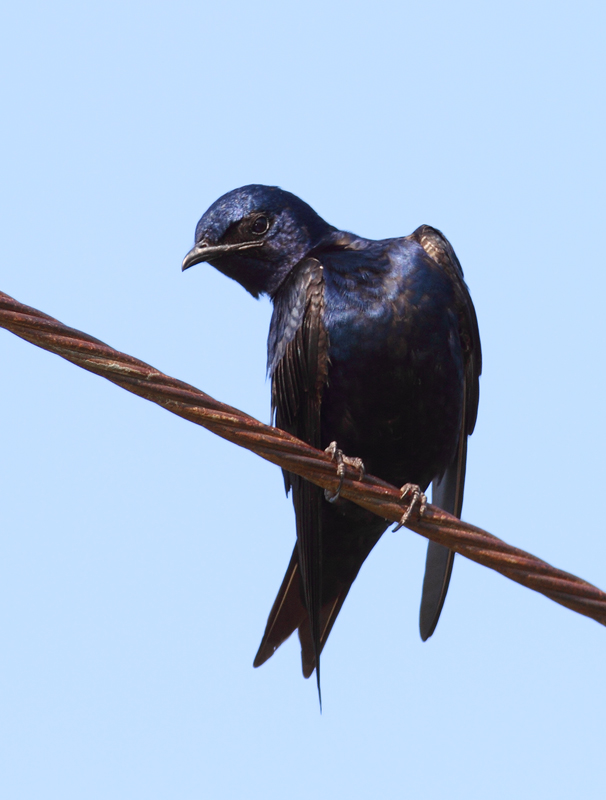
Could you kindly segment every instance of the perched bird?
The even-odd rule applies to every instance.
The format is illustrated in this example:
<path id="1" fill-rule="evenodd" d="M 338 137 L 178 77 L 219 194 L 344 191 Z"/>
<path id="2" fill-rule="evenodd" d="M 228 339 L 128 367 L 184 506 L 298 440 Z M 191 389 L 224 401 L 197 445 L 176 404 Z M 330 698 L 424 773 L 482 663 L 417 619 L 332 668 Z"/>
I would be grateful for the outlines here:
<path id="1" fill-rule="evenodd" d="M 476 315 L 455 251 L 441 232 L 424 224 L 407 237 L 371 240 L 334 228 L 298 197 L 277 187 L 249 185 L 227 193 L 210 206 L 196 226 L 195 245 L 183 261 L 182 270 L 205 261 L 240 284 L 255 297 L 267 293 L 274 304 L 268 342 L 268 370 L 272 383 L 272 415 L 276 425 L 316 447 L 361 459 L 367 472 L 396 485 L 415 484 L 422 493 L 433 481 L 433 503 L 460 517 L 465 473 L 467 438 L 473 431 L 478 407 L 481 352 Z M 302 648 L 303 675 L 308 678 L 316 668 L 319 689 L 320 654 L 359 569 L 389 523 L 347 500 L 330 496 L 298 476 L 284 472 L 287 492 L 292 488 L 298 539 L 253 666 L 261 666 L 297 628 Z M 421 638 L 425 641 L 435 630 L 449 584 L 454 554 L 445 547 L 429 542 L 420 613 Z"/>

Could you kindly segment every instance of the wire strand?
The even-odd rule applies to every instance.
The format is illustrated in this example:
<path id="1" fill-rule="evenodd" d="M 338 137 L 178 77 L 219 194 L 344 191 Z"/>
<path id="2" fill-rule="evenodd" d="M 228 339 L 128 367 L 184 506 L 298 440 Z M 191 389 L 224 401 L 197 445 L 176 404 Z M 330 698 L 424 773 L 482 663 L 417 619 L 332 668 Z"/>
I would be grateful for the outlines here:
<path id="1" fill-rule="evenodd" d="M 230 441 L 254 452 L 266 460 L 299 475 L 333 493 L 337 491 L 341 480 L 329 455 L 310 446 L 278 428 L 271 427 L 238 410 L 220 402 L 190 385 L 166 375 L 134 357 L 125 354 L 84 333 L 66 326 L 51 317 L 0 292 L 0 326 L 20 337 L 116 384 Z M 421 515 L 415 509 L 406 523 L 407 528 L 515 581 L 557 602 L 606 626 L 606 593 L 577 577 L 554 567 L 524 551 L 509 545 L 496 537 L 429 504 Z M 399 522 L 407 508 L 407 503 L 400 500 L 400 490 L 370 475 L 361 478 L 357 470 L 347 467 L 340 491 L 340 495 L 390 521 Z"/>

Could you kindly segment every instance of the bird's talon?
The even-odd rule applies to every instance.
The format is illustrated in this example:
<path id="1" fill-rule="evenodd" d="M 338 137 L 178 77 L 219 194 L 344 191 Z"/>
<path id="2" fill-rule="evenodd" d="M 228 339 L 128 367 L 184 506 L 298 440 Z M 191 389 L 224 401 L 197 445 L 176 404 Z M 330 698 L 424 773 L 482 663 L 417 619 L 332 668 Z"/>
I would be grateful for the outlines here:
<path id="1" fill-rule="evenodd" d="M 423 514 L 427 506 L 427 497 L 421 490 L 419 486 L 415 484 L 408 483 L 401 487 L 400 499 L 402 500 L 408 496 L 412 496 L 408 507 L 402 516 L 398 524 L 393 530 L 397 531 L 406 524 L 417 504 L 419 504 L 418 511 L 419 517 Z"/>
<path id="2" fill-rule="evenodd" d="M 346 473 L 346 466 L 351 467 L 359 472 L 359 476 L 358 480 L 362 480 L 365 474 L 365 468 L 363 462 L 360 458 L 350 457 L 345 456 L 342 451 L 338 447 L 335 440 L 325 449 L 325 453 L 331 457 L 331 460 L 335 462 L 337 467 L 337 475 L 340 479 L 339 485 L 335 493 L 331 493 L 329 490 L 325 489 L 324 494 L 326 500 L 332 503 L 336 502 L 339 498 Z"/>

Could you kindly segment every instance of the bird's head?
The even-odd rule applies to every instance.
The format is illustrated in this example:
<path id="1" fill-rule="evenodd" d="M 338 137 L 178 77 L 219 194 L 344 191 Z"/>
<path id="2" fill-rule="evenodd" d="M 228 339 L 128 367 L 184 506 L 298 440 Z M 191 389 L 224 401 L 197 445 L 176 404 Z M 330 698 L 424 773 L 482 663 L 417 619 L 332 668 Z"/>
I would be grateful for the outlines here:
<path id="1" fill-rule="evenodd" d="M 313 209 L 296 196 L 279 188 L 260 185 L 249 185 L 229 192 L 213 203 L 198 222 L 195 235 L 195 244 L 182 263 L 183 271 L 198 263 L 206 261 L 224 274 L 238 282 L 255 297 L 265 293 L 273 296 L 292 268 L 334 228 L 326 223 Z"/>

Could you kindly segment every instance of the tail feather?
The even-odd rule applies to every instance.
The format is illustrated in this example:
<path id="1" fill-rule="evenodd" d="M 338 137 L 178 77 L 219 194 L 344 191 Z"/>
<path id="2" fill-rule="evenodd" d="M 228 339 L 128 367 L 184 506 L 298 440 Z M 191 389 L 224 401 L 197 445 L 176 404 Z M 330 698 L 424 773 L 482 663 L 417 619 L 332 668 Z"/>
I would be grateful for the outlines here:
<path id="1" fill-rule="evenodd" d="M 255 668 L 260 666 L 271 657 L 281 644 L 297 629 L 301 645 L 302 666 L 304 677 L 308 678 L 313 674 L 316 662 L 308 615 L 302 599 L 302 589 L 296 549 L 295 548 L 281 586 L 270 613 L 263 638 L 253 663 Z M 322 606 L 320 621 L 320 652 L 322 651 L 349 590 L 349 585 L 334 598 Z"/>
<path id="2" fill-rule="evenodd" d="M 349 590 L 349 586 L 341 591 L 337 597 L 322 607 L 320 623 L 320 645 L 319 652 L 321 653 L 330 633 Z M 304 624 L 299 627 L 299 638 L 301 645 L 302 669 L 304 678 L 309 678 L 313 674 L 316 664 L 313 642 L 311 636 L 309 624 Z"/>
<path id="3" fill-rule="evenodd" d="M 322 507 L 324 536 L 322 555 L 322 581 L 321 604 L 319 608 L 318 646 L 314 646 L 314 638 L 307 608 L 297 545 L 294 550 L 276 599 L 271 610 L 260 646 L 253 663 L 256 668 L 269 659 L 280 645 L 297 629 L 299 633 L 303 673 L 306 678 L 317 672 L 316 657 L 321 653 L 348 593 L 363 563 L 387 526 L 385 521 L 366 510 L 341 500 L 339 504 L 324 503 Z"/>
<path id="4" fill-rule="evenodd" d="M 299 567 L 296 546 L 281 586 L 270 612 L 263 638 L 253 663 L 255 668 L 260 666 L 271 657 L 278 647 L 298 628 L 302 626 L 309 628 L 308 615 L 302 598 Z"/>

